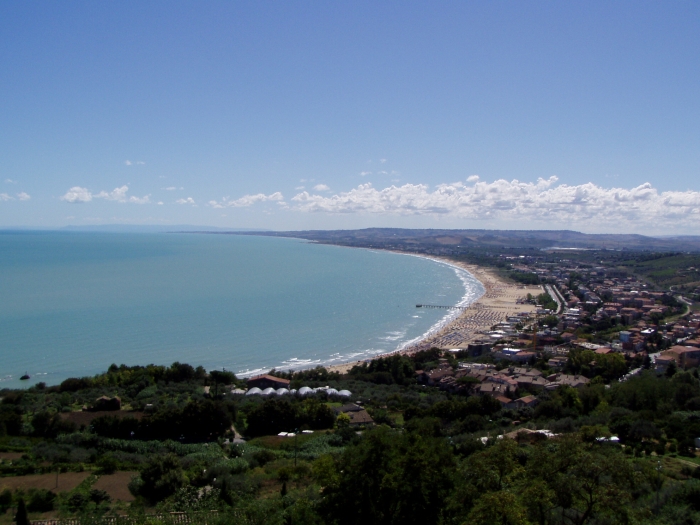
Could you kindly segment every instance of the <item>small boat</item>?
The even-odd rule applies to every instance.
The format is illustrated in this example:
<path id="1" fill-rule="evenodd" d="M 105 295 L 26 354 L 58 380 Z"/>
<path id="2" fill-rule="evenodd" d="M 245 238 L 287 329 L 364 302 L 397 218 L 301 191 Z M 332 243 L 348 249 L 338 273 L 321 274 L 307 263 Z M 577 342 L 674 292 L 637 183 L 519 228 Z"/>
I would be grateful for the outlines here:
<path id="1" fill-rule="evenodd" d="M 19 380 L 26 380 L 30 379 L 30 377 L 25 371 L 25 374 L 19 378 L 21 379 Z"/>

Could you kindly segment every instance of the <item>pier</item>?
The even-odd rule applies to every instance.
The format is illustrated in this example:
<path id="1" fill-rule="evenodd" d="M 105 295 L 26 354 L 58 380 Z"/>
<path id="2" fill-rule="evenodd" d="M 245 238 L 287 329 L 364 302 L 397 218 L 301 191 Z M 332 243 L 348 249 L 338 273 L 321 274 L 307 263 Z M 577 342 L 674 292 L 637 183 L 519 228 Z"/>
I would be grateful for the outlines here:
<path id="1" fill-rule="evenodd" d="M 473 307 L 467 306 L 454 306 L 442 305 L 420 304 L 416 304 L 416 308 L 430 308 L 453 309 L 459 309 L 463 310 L 470 309 L 474 309 Z"/>

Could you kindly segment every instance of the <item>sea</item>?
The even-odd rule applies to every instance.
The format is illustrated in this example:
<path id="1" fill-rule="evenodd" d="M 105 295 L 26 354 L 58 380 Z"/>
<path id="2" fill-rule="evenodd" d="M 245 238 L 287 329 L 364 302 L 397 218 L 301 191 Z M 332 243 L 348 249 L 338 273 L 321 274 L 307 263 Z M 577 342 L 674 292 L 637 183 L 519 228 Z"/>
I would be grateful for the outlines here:
<path id="1" fill-rule="evenodd" d="M 485 293 L 482 284 L 466 271 L 432 259 L 383 251 L 324 245 L 297 239 L 244 235 L 177 233 L 122 233 L 43 231 L 0 231 L 0 388 L 19 388 L 42 382 L 52 386 L 69 377 L 91 376 L 106 370 L 112 363 L 132 365 L 187 363 L 208 369 L 229 370 L 243 377 L 268 371 L 298 369 L 365 359 L 404 348 L 435 331 L 459 313 L 455 310 L 415 308 L 417 304 L 468 305 Z M 27 382 L 19 379 L 25 373 L 31 377 Z"/>

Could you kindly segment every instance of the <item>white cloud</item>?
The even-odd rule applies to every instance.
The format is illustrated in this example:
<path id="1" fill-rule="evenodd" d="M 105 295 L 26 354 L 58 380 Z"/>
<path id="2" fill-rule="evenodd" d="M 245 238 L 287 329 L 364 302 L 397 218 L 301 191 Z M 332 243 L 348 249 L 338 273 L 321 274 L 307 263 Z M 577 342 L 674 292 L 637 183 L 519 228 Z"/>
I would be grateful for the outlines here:
<path id="1" fill-rule="evenodd" d="M 13 198 L 6 193 L 0 193 L 0 201 L 5 201 L 14 200 Z"/>
<path id="2" fill-rule="evenodd" d="M 136 164 L 139 165 L 144 165 L 147 164 L 143 161 L 136 161 Z"/>
<path id="3" fill-rule="evenodd" d="M 236 200 L 230 200 L 226 197 L 220 202 L 213 200 L 209 201 L 208 205 L 214 208 L 218 209 L 226 207 L 247 207 L 259 202 L 275 201 L 283 204 L 284 198 L 281 192 L 275 192 L 275 193 L 268 195 L 261 193 L 253 195 L 246 195 Z"/>
<path id="4" fill-rule="evenodd" d="M 383 158 L 378 160 L 381 161 L 379 162 L 383 164 L 387 162 L 387 159 Z"/>
<path id="5" fill-rule="evenodd" d="M 150 196 L 139 197 L 133 196 L 128 197 L 127 193 L 129 189 L 127 185 L 117 188 L 110 192 L 102 191 L 94 195 L 89 189 L 77 186 L 73 187 L 64 195 L 59 199 L 72 203 L 83 203 L 92 201 L 94 199 L 102 199 L 125 203 L 145 204 L 150 203 Z"/>
<path id="6" fill-rule="evenodd" d="M 17 198 L 21 201 L 26 201 L 31 199 L 31 196 L 25 192 L 21 192 L 17 194 Z"/>
<path id="7" fill-rule="evenodd" d="M 480 180 L 480 177 L 477 175 L 471 175 L 466 179 L 468 183 L 469 182 L 476 182 Z"/>
<path id="8" fill-rule="evenodd" d="M 145 162 L 143 161 L 137 161 L 125 160 L 124 162 L 126 166 L 139 165 L 145 165 Z"/>
<path id="9" fill-rule="evenodd" d="M 141 198 L 133 196 L 129 197 L 128 202 L 138 204 L 146 204 L 150 203 L 150 197 L 151 196 L 147 195 Z"/>
<path id="10" fill-rule="evenodd" d="M 9 178 L 8 178 L 3 182 L 11 184 L 17 184 L 17 181 L 13 180 Z"/>
<path id="11" fill-rule="evenodd" d="M 297 186 L 299 187 L 295 187 L 295 190 L 299 191 L 300 190 L 304 190 L 305 188 L 305 186 Z"/>
<path id="12" fill-rule="evenodd" d="M 383 171 L 379 171 L 378 174 L 383 175 L 387 175 L 388 173 L 387 171 L 381 170 Z"/>
<path id="13" fill-rule="evenodd" d="M 162 188 L 163 190 L 170 191 L 175 191 L 179 189 L 180 190 L 184 190 L 184 187 L 178 187 L 171 186 L 163 188 Z"/>
<path id="14" fill-rule="evenodd" d="M 330 187 L 324 184 L 319 184 L 315 186 L 314 186 L 313 190 L 316 191 L 330 191 Z"/>
<path id="15" fill-rule="evenodd" d="M 102 191 L 98 194 L 93 196 L 96 198 L 103 198 L 107 200 L 111 200 L 115 201 L 124 202 L 126 201 L 126 194 L 128 191 L 128 185 L 123 186 L 115 189 L 111 192 Z"/>
<path id="16" fill-rule="evenodd" d="M 70 188 L 67 193 L 59 199 L 72 203 L 90 202 L 93 197 L 90 191 L 86 188 L 77 186 Z"/>
<path id="17" fill-rule="evenodd" d="M 190 197 L 186 198 L 182 198 L 175 201 L 178 204 L 190 204 L 194 205 L 195 203 L 194 199 Z"/>
<path id="18" fill-rule="evenodd" d="M 157 205 L 164 205 L 163 201 L 159 201 L 158 200 Z"/>
<path id="19" fill-rule="evenodd" d="M 311 194 L 305 191 L 292 197 L 293 209 L 304 212 L 359 213 L 397 215 L 421 215 L 444 216 L 475 220 L 498 220 L 515 224 L 538 223 L 544 225 L 567 224 L 596 227 L 600 229 L 615 230 L 621 227 L 637 230 L 645 225 L 700 226 L 700 192 L 691 190 L 683 192 L 674 191 L 660 192 L 647 183 L 631 189 L 602 187 L 592 183 L 577 185 L 558 184 L 557 176 L 530 182 L 498 180 L 490 183 L 483 182 L 473 176 L 468 179 L 472 186 L 460 182 L 438 185 L 432 192 L 425 184 L 407 184 L 379 189 L 374 188 L 371 183 L 363 184 L 352 190 L 328 196 Z"/>
<path id="20" fill-rule="evenodd" d="M 370 171 L 362 171 L 361 173 L 360 171 L 360 176 L 367 176 L 372 174 L 372 172 Z"/>
<path id="21" fill-rule="evenodd" d="M 130 166 L 132 165 L 132 162 L 129 160 L 125 160 L 125 165 Z"/>

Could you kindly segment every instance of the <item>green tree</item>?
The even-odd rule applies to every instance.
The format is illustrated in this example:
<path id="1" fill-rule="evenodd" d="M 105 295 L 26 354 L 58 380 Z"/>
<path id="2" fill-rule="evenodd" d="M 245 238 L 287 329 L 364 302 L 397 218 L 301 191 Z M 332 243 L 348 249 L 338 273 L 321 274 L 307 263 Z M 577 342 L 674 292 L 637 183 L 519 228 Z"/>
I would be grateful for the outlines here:
<path id="1" fill-rule="evenodd" d="M 154 457 L 145 465 L 140 474 L 140 478 L 130 484 L 129 489 L 135 495 L 140 495 L 152 502 L 157 502 L 162 500 L 173 494 L 179 489 L 184 486 L 187 480 L 179 461 L 176 455 L 171 454 Z"/>
<path id="2" fill-rule="evenodd" d="M 31 525 L 28 515 L 26 505 L 23 498 L 19 498 L 17 510 L 15 517 L 15 521 L 16 525 Z"/>
<path id="3" fill-rule="evenodd" d="M 404 524 L 411 523 L 437 523 L 452 485 L 451 473 L 455 466 L 454 458 L 444 439 L 428 437 L 408 432 L 400 433 L 384 427 L 380 427 L 366 433 L 363 439 L 356 445 L 350 445 L 334 465 L 335 473 L 327 472 L 332 465 L 327 459 L 315 467 L 316 476 L 321 476 L 325 484 L 320 512 L 327 522 L 342 525 Z"/>
<path id="4" fill-rule="evenodd" d="M 508 491 L 501 491 L 486 494 L 479 499 L 474 507 L 468 515 L 467 523 L 475 525 L 528 525 L 526 508 L 514 494 Z"/>

